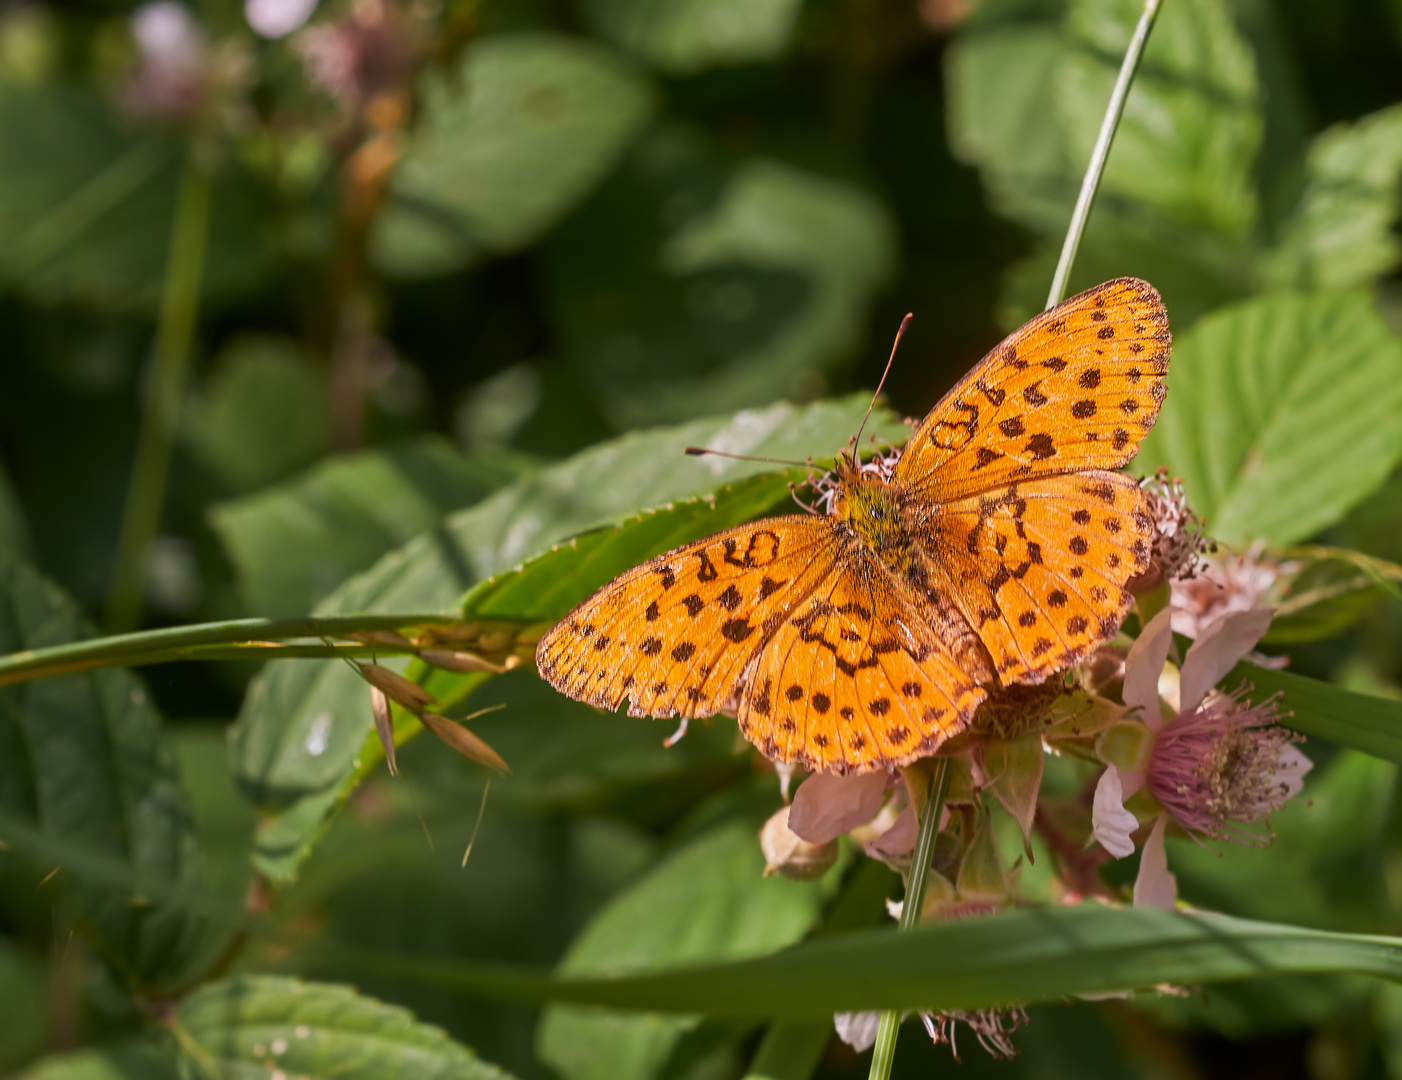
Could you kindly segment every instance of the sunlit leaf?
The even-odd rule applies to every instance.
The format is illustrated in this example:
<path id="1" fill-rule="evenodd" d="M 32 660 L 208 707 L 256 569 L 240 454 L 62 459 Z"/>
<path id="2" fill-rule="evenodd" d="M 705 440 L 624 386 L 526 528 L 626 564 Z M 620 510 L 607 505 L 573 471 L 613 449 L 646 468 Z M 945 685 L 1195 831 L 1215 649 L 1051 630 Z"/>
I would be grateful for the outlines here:
<path id="1" fill-rule="evenodd" d="M 1351 507 L 1381 485 L 1402 456 L 1402 343 L 1378 315 L 1370 298 L 1361 292 L 1280 293 L 1222 309 L 1176 339 L 1170 368 L 1168 396 L 1155 427 L 1141 447 L 1135 467 L 1146 473 L 1162 463 L 1184 480 L 1194 507 L 1206 517 L 1210 534 L 1234 544 L 1263 539 L 1281 544 L 1300 540 L 1337 521 Z"/>
<path id="2" fill-rule="evenodd" d="M 534 241 L 554 224 L 605 175 L 652 111 L 652 90 L 620 57 L 582 39 L 540 34 L 486 36 L 465 48 L 454 72 L 431 69 L 422 86 L 423 113 L 392 179 L 394 199 L 377 220 L 371 248 L 377 264 L 388 272 L 415 276 L 446 272 L 490 254 L 517 250 Z"/>

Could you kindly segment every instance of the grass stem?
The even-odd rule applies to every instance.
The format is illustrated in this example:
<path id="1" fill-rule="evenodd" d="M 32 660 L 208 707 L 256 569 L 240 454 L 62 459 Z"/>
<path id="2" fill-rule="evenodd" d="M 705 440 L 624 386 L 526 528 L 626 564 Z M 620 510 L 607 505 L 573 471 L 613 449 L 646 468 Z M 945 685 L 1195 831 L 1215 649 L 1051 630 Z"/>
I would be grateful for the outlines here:
<path id="1" fill-rule="evenodd" d="M 1049 292 L 1046 306 L 1049 310 L 1064 298 L 1073 265 L 1101 180 L 1115 134 L 1123 114 L 1127 97 L 1160 6 L 1160 0 L 1145 0 L 1144 8 L 1125 55 L 1085 174 Z"/>
<path id="2" fill-rule="evenodd" d="M 922 760 L 907 768 L 907 776 L 914 780 L 913 773 L 924 774 L 926 781 L 924 806 L 920 809 L 920 827 L 897 932 L 906 932 L 918 924 L 924 901 L 927 879 L 949 783 L 950 766 L 948 757 Z M 871 1080 L 888 1080 L 893 1065 L 895 1049 L 901 1018 L 900 1010 L 887 1010 L 881 1016 L 869 1076 Z M 917 786 L 912 784 L 912 794 Z"/>
<path id="3" fill-rule="evenodd" d="M 171 458 L 187 381 L 190 352 L 198 311 L 208 238 L 212 193 L 211 174 L 190 155 L 184 167 L 176 204 L 152 364 L 146 381 L 144 408 L 106 605 L 107 629 L 119 633 L 135 628 L 140 619 L 148 552 L 158 530 L 165 503 Z"/>

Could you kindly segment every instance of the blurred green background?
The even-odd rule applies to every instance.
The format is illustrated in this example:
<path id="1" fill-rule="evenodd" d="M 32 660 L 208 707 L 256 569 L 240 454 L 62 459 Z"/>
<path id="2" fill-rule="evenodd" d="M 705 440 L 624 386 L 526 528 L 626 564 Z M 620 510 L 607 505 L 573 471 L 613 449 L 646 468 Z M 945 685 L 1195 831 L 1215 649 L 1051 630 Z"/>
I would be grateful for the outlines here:
<path id="1" fill-rule="evenodd" d="M 388 0 L 152 5 L 0 1 L 0 553 L 30 564 L 72 598 L 45 601 L 79 632 L 104 625 L 182 188 L 194 170 L 209 185 L 208 244 L 188 290 L 197 309 L 160 516 L 141 580 L 141 626 L 370 606 L 400 550 L 420 552 L 471 507 L 533 476 L 589 506 L 496 502 L 476 533 L 485 552 L 462 579 L 413 596 L 424 608 L 592 521 L 708 489 L 706 478 L 643 483 L 629 453 L 553 474 L 555 464 L 625 432 L 738 412 L 733 430 L 773 432 L 801 413 L 771 412 L 874 386 L 903 314 L 916 315 L 885 390 L 896 413 L 920 415 L 1001 336 L 1041 307 L 1076 191 L 1138 5 L 1131 0 Z M 599 716 L 556 696 L 525 671 L 483 685 L 469 705 L 510 704 L 476 728 L 516 770 L 493 787 L 471 861 L 459 866 L 482 796 L 481 776 L 430 739 L 403 748 L 399 782 L 378 774 L 356 792 L 315 851 L 280 863 L 255 825 L 249 752 L 225 728 L 275 706 L 316 726 L 323 699 L 271 678 L 245 703 L 252 663 L 164 665 L 106 689 L 131 696 L 149 773 L 135 789 L 119 767 L 112 795 L 178 802 L 191 863 L 218 896 L 271 911 L 238 964 L 342 982 L 409 1009 L 517 1077 L 740 1077 L 759 1033 L 684 1019 L 612 1022 L 587 1013 L 487 1005 L 414 981 L 377 978 L 310 946 L 323 936 L 418 954 L 605 965 L 635 936 L 674 959 L 780 946 L 812 928 L 832 892 L 761 877 L 754 831 L 778 802 L 773 783 L 717 724 L 664 753 L 658 724 Z M 1069 291 L 1124 273 L 1161 289 L 1177 336 L 1223 306 L 1293 290 L 1362 289 L 1393 332 L 1402 324 L 1397 217 L 1402 191 L 1402 2 L 1388 0 L 1165 0 Z M 1402 1077 L 1402 994 L 1358 980 L 1278 980 L 1176 999 L 1037 1007 L 1015 1064 L 990 1064 L 970 1037 L 960 1044 L 964 1074 L 1040 1077 Z M 208 969 L 228 941 L 207 927 L 170 928 L 157 943 L 44 878 L 50 868 L 0 855 L 0 1070 L 92 1077 L 165 1075 L 144 1059 L 38 1059 L 132 1036 L 156 988 Z M 1272 852 L 1174 851 L 1186 896 L 1233 913 L 1357 932 L 1401 932 L 1402 846 L 1391 765 L 1315 745 L 1312 809 L 1288 808 Z M 1402 673 L 1402 618 L 1367 596 L 1295 650 L 1296 670 L 1389 695 Z M 1326 520 L 1264 539 L 1328 538 L 1390 559 L 1402 556 L 1402 482 L 1395 476 Z M 950 1056 L 907 1027 L 897 1075 L 950 1074 Z M 797 436 L 788 452 L 831 453 L 850 430 L 851 404 Z M 865 1061 L 833 1039 L 816 1076 L 865 1076 Z M 711 911 L 749 911 L 753 923 L 686 940 Z M 44 619 L 15 614 L 5 649 L 45 637 Z M 0 806 L 28 813 L 30 794 L 1 772 Z M 64 781 L 89 794 L 106 781 L 77 771 Z M 73 814 L 104 813 L 96 795 Z"/>

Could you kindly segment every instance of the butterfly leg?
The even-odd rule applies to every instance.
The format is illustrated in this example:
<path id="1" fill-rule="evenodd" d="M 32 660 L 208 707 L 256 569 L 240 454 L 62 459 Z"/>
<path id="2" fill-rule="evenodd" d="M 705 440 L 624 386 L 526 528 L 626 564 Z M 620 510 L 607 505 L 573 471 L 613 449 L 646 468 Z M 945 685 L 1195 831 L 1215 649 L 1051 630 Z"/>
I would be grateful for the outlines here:
<path id="1" fill-rule="evenodd" d="M 663 742 L 664 747 L 669 749 L 676 745 L 686 735 L 688 728 L 688 718 L 684 716 L 681 719 L 678 727 L 671 736 L 667 737 Z"/>

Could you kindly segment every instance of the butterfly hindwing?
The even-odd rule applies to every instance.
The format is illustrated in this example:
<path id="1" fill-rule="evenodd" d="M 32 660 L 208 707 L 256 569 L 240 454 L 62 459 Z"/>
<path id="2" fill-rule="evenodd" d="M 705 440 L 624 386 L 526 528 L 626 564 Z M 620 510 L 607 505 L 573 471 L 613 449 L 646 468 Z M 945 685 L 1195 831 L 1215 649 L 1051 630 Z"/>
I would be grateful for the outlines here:
<path id="1" fill-rule="evenodd" d="M 1153 530 L 1144 493 L 1135 481 L 1119 473 L 1100 471 L 1033 479 L 942 506 L 929 520 L 923 543 L 948 593 L 962 598 L 967 618 L 990 654 L 1000 683 L 1038 682 L 1082 659 L 1096 645 L 1114 635 L 1132 599 L 1123 586 L 1147 567 Z"/>
<path id="2" fill-rule="evenodd" d="M 849 772 L 901 765 L 928 753 L 963 727 L 986 693 L 957 663 L 949 648 L 916 611 L 907 595 L 865 551 L 854 545 L 848 549 L 840 563 L 778 626 L 746 676 L 738 717 L 741 731 L 769 757 L 824 771 Z"/>
<path id="3" fill-rule="evenodd" d="M 1092 288 L 1039 315 L 998 345 L 938 403 L 917 429 L 896 465 L 893 482 L 930 501 L 949 502 L 1031 477 L 1121 466 L 1133 456 L 1141 439 L 1153 425 L 1166 392 L 1165 378 L 1171 341 L 1166 312 L 1154 287 L 1138 279 L 1122 278 Z"/>
<path id="4" fill-rule="evenodd" d="M 544 637 L 536 650 L 539 672 L 563 694 L 614 711 L 626 697 L 631 715 L 692 718 L 713 715 L 733 704 L 745 666 L 779 619 L 817 584 L 832 566 L 839 541 L 833 521 L 824 517 L 796 515 L 769 519 L 730 529 L 665 553 L 620 576 L 576 608 Z"/>

